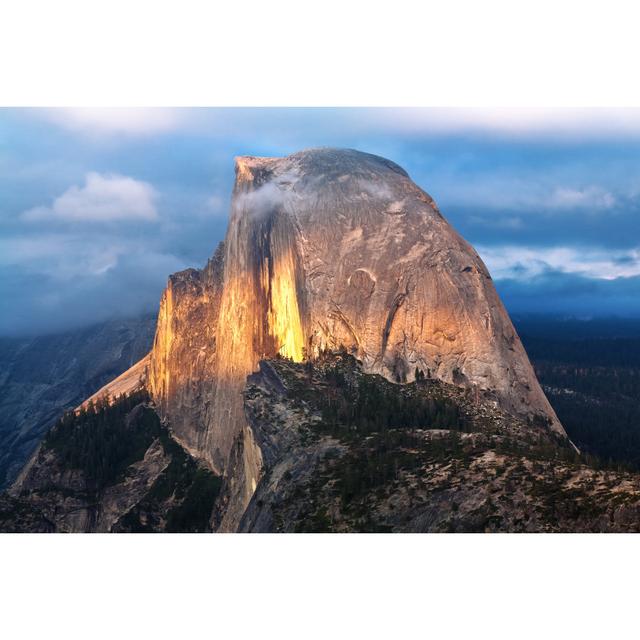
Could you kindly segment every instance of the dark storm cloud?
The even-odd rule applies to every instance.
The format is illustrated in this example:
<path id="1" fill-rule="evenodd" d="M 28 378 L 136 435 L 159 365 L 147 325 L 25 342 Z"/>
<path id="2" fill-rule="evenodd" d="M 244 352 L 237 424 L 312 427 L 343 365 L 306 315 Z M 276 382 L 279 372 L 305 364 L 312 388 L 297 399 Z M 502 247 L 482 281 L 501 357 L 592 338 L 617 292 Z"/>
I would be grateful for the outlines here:
<path id="1" fill-rule="evenodd" d="M 640 296 L 640 276 L 607 280 L 598 280 L 555 271 L 551 271 L 524 282 L 513 279 L 505 279 L 497 282 L 497 289 L 507 307 L 511 312 L 538 313 L 559 313 L 573 316 L 592 317 L 618 315 L 623 316 L 638 315 L 638 300 Z"/>

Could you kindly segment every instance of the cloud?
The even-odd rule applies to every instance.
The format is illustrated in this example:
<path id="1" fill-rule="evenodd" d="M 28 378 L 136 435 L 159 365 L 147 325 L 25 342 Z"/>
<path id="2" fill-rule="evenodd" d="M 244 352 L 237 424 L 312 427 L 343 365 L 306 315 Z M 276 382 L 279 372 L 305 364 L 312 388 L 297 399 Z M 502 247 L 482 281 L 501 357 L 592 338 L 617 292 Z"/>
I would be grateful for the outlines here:
<path id="1" fill-rule="evenodd" d="M 274 135 L 272 144 L 288 146 L 296 141 L 312 139 L 314 144 L 340 144 L 347 136 L 359 140 L 363 137 L 468 136 L 514 141 L 586 141 L 612 139 L 619 140 L 640 139 L 640 108 L 465 108 L 415 107 L 339 108 L 146 108 L 83 108 L 28 109 L 31 116 L 48 121 L 70 131 L 99 138 L 154 136 L 175 132 L 192 133 L 202 136 L 230 136 L 255 146 L 256 136 Z"/>
<path id="2" fill-rule="evenodd" d="M 609 209 L 615 206 L 617 202 L 616 197 L 608 191 L 596 186 L 590 186 L 582 189 L 578 189 L 563 187 L 556 188 L 552 193 L 548 202 L 546 203 L 548 207 L 574 209 L 579 208 L 602 209 Z"/>
<path id="3" fill-rule="evenodd" d="M 0 267 L 19 267 L 32 274 L 39 274 L 62 283 L 62 282 L 104 274 L 117 265 L 120 257 L 133 249 L 127 243 L 117 238 L 105 236 L 101 238 L 86 234 L 46 233 L 32 236 L 0 238 Z"/>
<path id="4" fill-rule="evenodd" d="M 594 184 L 578 186 L 555 184 L 541 180 L 539 176 L 525 174 L 508 177 L 480 174 L 471 179 L 457 178 L 458 183 L 451 186 L 444 200 L 448 206 L 469 206 L 514 211 L 548 212 L 569 211 L 589 211 L 594 212 L 610 210 L 619 205 L 621 199 L 610 190 Z"/>
<path id="5" fill-rule="evenodd" d="M 67 129 L 85 134 L 104 135 L 114 134 L 137 135 L 149 135 L 169 132 L 180 128 L 183 123 L 185 112 L 178 109 L 166 108 L 53 108 L 51 109 L 32 109 L 33 113 Z"/>
<path id="6" fill-rule="evenodd" d="M 502 246 L 498 247 L 476 247 L 495 280 L 503 280 L 512 279 L 522 281 L 531 280 L 550 272 L 575 275 L 594 280 L 613 280 L 640 276 L 640 248 L 628 250 L 608 251 L 596 248 L 573 248 L 567 247 L 533 248 L 514 246 Z"/>
<path id="7" fill-rule="evenodd" d="M 130 316 L 156 309 L 168 274 L 192 266 L 191 261 L 178 257 L 156 240 L 141 243 L 137 236 L 111 235 L 83 229 L 73 233 L 45 233 L 22 237 L 0 237 L 0 298 L 10 301 L 0 318 L 0 335 L 12 335 L 30 333 L 40 334 L 101 321 L 117 315 Z"/>
<path id="8" fill-rule="evenodd" d="M 392 132 L 419 134 L 473 134 L 537 139 L 546 137 L 565 140 L 640 137 L 640 109 L 635 108 L 386 108 L 363 110 L 358 127 L 379 127 Z"/>
<path id="9" fill-rule="evenodd" d="M 257 218 L 264 216 L 268 214 L 275 209 L 280 207 L 285 203 L 286 195 L 275 182 L 270 181 L 254 190 L 239 195 L 235 200 L 237 210 L 246 212 Z"/>
<path id="10" fill-rule="evenodd" d="M 296 197 L 295 186 L 300 177 L 296 172 L 291 171 L 273 177 L 266 182 L 255 189 L 243 192 L 235 198 L 235 206 L 238 211 L 249 213 L 255 218 L 259 218 L 268 214 L 276 209 L 284 207 Z"/>
<path id="11" fill-rule="evenodd" d="M 153 221 L 159 219 L 155 203 L 158 194 L 150 184 L 125 176 L 114 174 L 102 174 L 91 172 L 86 175 L 84 187 L 72 186 L 60 196 L 56 198 L 50 207 L 40 206 L 25 211 L 22 215 L 23 220 L 31 222 L 54 221 L 90 222 L 102 222 L 132 220 Z"/>
<path id="12" fill-rule="evenodd" d="M 592 317 L 618 315 L 637 318 L 640 314 L 640 277 L 619 278 L 612 280 L 593 279 L 574 274 L 568 274 L 556 271 L 549 271 L 526 282 L 516 279 L 499 280 L 495 283 L 498 291 L 510 312 L 529 313 L 560 313 L 572 316 L 583 316 Z"/>

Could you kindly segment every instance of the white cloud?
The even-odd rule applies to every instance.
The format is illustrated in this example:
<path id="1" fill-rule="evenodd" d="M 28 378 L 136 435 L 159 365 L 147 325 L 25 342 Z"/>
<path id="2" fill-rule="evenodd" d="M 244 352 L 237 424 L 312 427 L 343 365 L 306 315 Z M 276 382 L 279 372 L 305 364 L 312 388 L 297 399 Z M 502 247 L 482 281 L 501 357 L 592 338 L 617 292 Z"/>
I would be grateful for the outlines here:
<path id="1" fill-rule="evenodd" d="M 0 239 L 0 247 L 1 251 L 0 266 L 8 265 L 21 267 L 31 273 L 39 273 L 57 279 L 85 278 L 105 273 L 116 266 L 121 256 L 126 254 L 132 248 L 112 239 L 60 234 L 49 233 L 34 236 Z"/>
<path id="2" fill-rule="evenodd" d="M 130 220 L 153 221 L 159 219 L 155 204 L 157 193 L 150 184 L 125 176 L 114 174 L 100 174 L 92 171 L 86 175 L 84 187 L 73 186 L 56 199 L 50 207 L 42 206 L 25 211 L 22 215 L 23 220 L 35 222 L 50 221 L 100 222 Z"/>
<path id="3" fill-rule="evenodd" d="M 494 279 L 510 279 L 527 280 L 551 271 L 577 275 L 600 280 L 613 280 L 619 278 L 640 276 L 640 249 L 608 251 L 595 248 L 582 248 L 558 247 L 534 249 L 515 246 L 502 246 L 498 247 L 477 247 L 479 253 L 485 262 Z"/>
<path id="4" fill-rule="evenodd" d="M 640 108 L 446 108 L 436 107 L 414 108 L 349 108 L 327 111 L 325 116 L 316 109 L 204 108 L 165 108 L 161 107 L 111 108 L 80 107 L 68 108 L 30 109 L 30 113 L 73 131 L 94 136 L 131 135 L 150 135 L 174 131 L 193 131 L 205 135 L 233 135 L 253 140 L 258 132 L 262 136 L 267 132 L 277 135 L 278 141 L 291 140 L 291 130 L 312 131 L 322 134 L 329 139 L 337 135 L 343 136 L 345 130 L 367 135 L 404 134 L 448 135 L 467 134 L 508 138 L 571 140 L 640 137 Z M 297 123 L 296 127 L 289 126 L 292 119 Z"/>
<path id="5" fill-rule="evenodd" d="M 255 217 L 260 217 L 268 214 L 274 209 L 284 205 L 287 195 L 275 182 L 269 181 L 254 190 L 243 193 L 236 197 L 235 202 L 236 208 L 240 211 L 245 211 Z"/>
<path id="6" fill-rule="evenodd" d="M 445 206 L 453 205 L 507 210 L 540 212 L 581 210 L 589 212 L 595 212 L 612 209 L 618 204 L 618 198 L 612 192 L 597 185 L 575 186 L 556 185 L 542 182 L 531 176 L 506 178 L 483 174 L 470 180 L 457 179 L 457 184 L 451 179 L 452 184 L 447 197 L 442 199 Z"/>
<path id="7" fill-rule="evenodd" d="M 578 208 L 609 209 L 616 205 L 616 197 L 609 192 L 597 186 L 590 186 L 582 189 L 567 188 L 563 187 L 557 188 L 553 191 L 547 205 L 551 207 L 573 209 Z"/>
<path id="8" fill-rule="evenodd" d="M 44 110 L 34 110 L 34 113 L 42 115 L 51 121 L 68 129 L 85 133 L 100 135 L 113 134 L 142 135 L 156 134 L 173 130 L 178 128 L 182 125 L 183 115 L 179 109 L 165 108 L 53 108 Z"/>
<path id="9" fill-rule="evenodd" d="M 442 108 L 400 108 L 373 110 L 362 114 L 362 124 L 374 124 L 397 131 L 434 134 L 471 133 L 526 137 L 551 136 L 555 138 L 588 138 L 615 137 L 631 135 L 640 136 L 640 109 L 635 108 Z"/>
<path id="10" fill-rule="evenodd" d="M 0 267 L 16 267 L 31 275 L 35 275 L 61 283 L 85 281 L 103 277 L 111 277 L 114 273 L 128 265 L 137 265 L 143 271 L 151 271 L 153 265 L 158 266 L 157 278 L 161 283 L 168 274 L 187 267 L 186 263 L 161 246 L 143 246 L 135 236 L 127 237 L 119 237 L 84 228 L 72 233 L 58 233 L 48 232 L 27 236 L 0 237 Z M 127 277 L 132 277 L 130 272 Z"/>
<path id="11" fill-rule="evenodd" d="M 246 212 L 257 218 L 268 214 L 275 209 L 286 206 L 297 195 L 294 190 L 296 182 L 299 180 L 299 176 L 294 170 L 274 177 L 257 188 L 252 190 L 241 193 L 235 197 L 235 206 L 238 211 Z"/>

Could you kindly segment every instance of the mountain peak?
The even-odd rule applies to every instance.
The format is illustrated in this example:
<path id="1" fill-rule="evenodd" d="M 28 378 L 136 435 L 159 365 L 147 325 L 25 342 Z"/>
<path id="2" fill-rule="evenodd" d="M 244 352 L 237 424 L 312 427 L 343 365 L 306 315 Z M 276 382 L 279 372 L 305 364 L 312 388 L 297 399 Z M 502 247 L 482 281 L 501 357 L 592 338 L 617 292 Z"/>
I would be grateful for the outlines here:
<path id="1" fill-rule="evenodd" d="M 542 391 L 522 345 L 480 257 L 443 218 L 433 200 L 394 162 L 352 149 L 308 149 L 283 158 L 238 157 L 230 220 L 225 242 L 201 274 L 171 278 L 161 300 L 154 346 L 149 361 L 146 385 L 160 415 L 170 425 L 172 436 L 191 454 L 224 477 L 232 460 L 242 479 L 232 484 L 221 528 L 234 531 L 260 479 L 264 453 L 247 423 L 242 394 L 248 375 L 257 370 L 260 360 L 283 357 L 296 362 L 316 358 L 328 350 L 344 349 L 357 358 L 366 374 L 379 374 L 394 384 L 413 381 L 417 371 L 485 398 L 536 429 L 565 438 L 564 430 Z"/>

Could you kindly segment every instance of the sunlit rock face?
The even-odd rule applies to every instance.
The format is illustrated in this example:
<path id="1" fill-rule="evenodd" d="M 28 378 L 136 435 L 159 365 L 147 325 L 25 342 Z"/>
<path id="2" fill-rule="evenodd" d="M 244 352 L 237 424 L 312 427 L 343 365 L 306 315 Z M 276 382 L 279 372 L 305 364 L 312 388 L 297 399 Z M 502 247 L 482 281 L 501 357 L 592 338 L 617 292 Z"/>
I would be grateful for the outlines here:
<path id="1" fill-rule="evenodd" d="M 312 352 L 327 346 L 353 348 L 368 369 L 398 380 L 412 379 L 416 366 L 448 382 L 494 390 L 501 404 L 521 415 L 541 414 L 550 418 L 557 431 L 562 429 L 540 388 L 519 339 L 478 254 L 448 224 L 429 195 L 416 186 L 399 166 L 382 158 L 350 150 L 321 149 L 302 152 L 283 159 L 240 158 L 231 232 L 241 221 L 252 229 L 251 239 L 269 237 L 266 229 L 278 231 L 273 260 L 274 272 L 288 284 L 273 290 L 285 290 L 295 282 L 295 291 L 286 301 L 276 298 L 280 308 L 288 305 L 291 318 L 297 316 L 289 346 L 283 349 L 296 360 L 299 343 Z M 272 324 L 270 330 L 288 344 Z M 280 274 L 278 265 L 287 265 Z"/>
<path id="2" fill-rule="evenodd" d="M 224 245 L 220 245 L 213 257 L 203 270 L 189 269 L 171 276 L 161 300 L 154 343 L 149 362 L 147 385 L 161 415 L 168 419 L 173 434 L 190 453 L 213 463 L 211 448 L 211 412 L 215 399 L 215 384 L 218 356 L 216 335 L 218 330 L 219 311 L 222 288 Z"/>
<path id="3" fill-rule="evenodd" d="M 380 373 L 395 381 L 413 380 L 415 367 L 453 384 L 491 389 L 501 406 L 522 417 L 544 418 L 555 432 L 564 432 L 538 383 L 520 341 L 479 256 L 447 223 L 430 197 L 412 182 L 404 170 L 388 160 L 351 150 L 321 149 L 304 151 L 285 158 L 238 158 L 230 222 L 225 241 L 204 271 L 188 270 L 172 277 L 163 297 L 149 371 L 149 389 L 178 439 L 191 452 L 208 461 L 218 472 L 224 472 L 236 438 L 246 427 L 241 393 L 248 374 L 256 370 L 259 359 L 279 353 L 296 361 L 323 348 L 345 346 L 358 356 L 367 371 Z M 240 491 L 251 494 L 253 470 L 260 462 L 253 456 L 245 465 L 246 478 Z"/>

